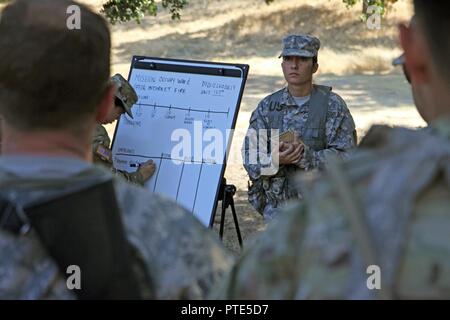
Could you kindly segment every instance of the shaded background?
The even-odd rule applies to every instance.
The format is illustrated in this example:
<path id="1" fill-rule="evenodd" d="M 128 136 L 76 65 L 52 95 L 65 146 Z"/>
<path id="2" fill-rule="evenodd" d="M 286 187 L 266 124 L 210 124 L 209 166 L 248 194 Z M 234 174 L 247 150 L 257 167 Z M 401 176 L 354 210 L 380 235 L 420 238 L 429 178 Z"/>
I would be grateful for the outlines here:
<path id="1" fill-rule="evenodd" d="M 225 175 L 229 183 L 235 184 L 238 189 L 235 199 L 240 224 L 246 243 L 266 227 L 262 219 L 248 204 L 246 195 L 247 175 L 241 164 L 240 150 L 251 113 L 261 99 L 285 85 L 278 57 L 281 50 L 281 39 L 289 33 L 310 33 L 320 38 L 322 45 L 319 55 L 319 71 L 316 75 L 315 82 L 333 87 L 334 91 L 343 97 L 354 117 L 360 138 L 374 122 L 418 128 L 425 125 L 414 108 L 409 87 L 400 69 L 391 66 L 391 60 L 401 53 L 398 43 L 397 23 L 408 21 L 412 13 L 412 5 L 410 0 L 400 0 L 383 16 L 380 30 L 371 30 L 360 20 L 361 6 L 357 5 L 349 10 L 341 0 L 276 0 L 272 5 L 266 5 L 263 0 L 190 0 L 190 4 L 181 13 L 181 21 L 171 21 L 169 12 L 161 10 L 157 17 L 145 17 L 141 24 L 131 22 L 112 26 L 113 40 L 113 57 L 112 72 L 128 75 L 131 57 L 138 55 L 181 59 L 250 64 L 250 72 L 237 123 L 228 165 Z M 228 211 L 224 244 L 237 255 L 239 250 L 231 217 Z M 99 11 L 104 0 L 80 0 Z M 113 136 L 115 123 L 106 127 Z"/>

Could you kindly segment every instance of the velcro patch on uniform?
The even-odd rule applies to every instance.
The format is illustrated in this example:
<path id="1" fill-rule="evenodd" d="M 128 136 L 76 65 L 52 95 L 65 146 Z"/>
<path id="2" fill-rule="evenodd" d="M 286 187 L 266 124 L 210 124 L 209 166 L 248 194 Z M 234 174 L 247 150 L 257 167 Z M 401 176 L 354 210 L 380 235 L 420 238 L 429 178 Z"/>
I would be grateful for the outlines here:
<path id="1" fill-rule="evenodd" d="M 97 148 L 96 153 L 101 159 L 105 161 L 112 162 L 112 154 L 111 150 L 101 145 L 100 144 Z"/>

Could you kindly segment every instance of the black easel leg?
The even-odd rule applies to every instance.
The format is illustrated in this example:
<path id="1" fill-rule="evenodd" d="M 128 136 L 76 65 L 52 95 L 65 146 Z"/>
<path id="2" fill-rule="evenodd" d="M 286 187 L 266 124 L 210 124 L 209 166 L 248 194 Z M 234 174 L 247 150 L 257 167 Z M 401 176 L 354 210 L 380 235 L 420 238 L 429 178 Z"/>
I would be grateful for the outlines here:
<path id="1" fill-rule="evenodd" d="M 237 216 L 235 209 L 234 202 L 233 198 L 231 198 L 230 203 L 232 213 L 235 226 L 239 243 L 241 249 L 243 249 L 243 243 L 241 235 L 240 228 L 238 223 Z"/>
<path id="2" fill-rule="evenodd" d="M 221 217 L 220 226 L 219 235 L 221 240 L 223 239 L 224 225 L 225 220 L 226 204 L 224 200 L 222 200 L 222 204 Z M 225 194 L 224 197 L 223 199 L 225 199 Z"/>

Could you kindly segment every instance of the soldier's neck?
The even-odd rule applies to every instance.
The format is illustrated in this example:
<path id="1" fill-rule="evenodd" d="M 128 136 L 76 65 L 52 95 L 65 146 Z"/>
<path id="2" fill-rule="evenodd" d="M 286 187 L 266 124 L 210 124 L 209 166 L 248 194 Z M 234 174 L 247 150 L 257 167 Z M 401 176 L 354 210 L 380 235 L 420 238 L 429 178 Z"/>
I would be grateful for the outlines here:
<path id="1" fill-rule="evenodd" d="M 295 97 L 305 97 L 311 94 L 313 87 L 312 82 L 311 82 L 304 84 L 300 85 L 296 85 L 288 84 L 288 89 L 290 94 Z"/>
<path id="2" fill-rule="evenodd" d="M 15 129 L 5 125 L 3 129 L 2 155 L 18 155 L 41 156 L 57 156 L 75 158 L 91 162 L 92 160 L 92 154 L 90 144 L 89 134 L 83 134 L 84 137 L 77 136 L 69 131 L 57 130 L 48 131 L 28 132 Z"/>

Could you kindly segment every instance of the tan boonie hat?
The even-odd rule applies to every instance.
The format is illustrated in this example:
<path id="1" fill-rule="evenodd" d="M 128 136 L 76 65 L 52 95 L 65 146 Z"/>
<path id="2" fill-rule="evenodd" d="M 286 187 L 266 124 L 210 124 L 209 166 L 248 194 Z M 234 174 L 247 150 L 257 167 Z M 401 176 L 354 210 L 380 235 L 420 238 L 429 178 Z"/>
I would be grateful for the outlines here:
<path id="1" fill-rule="evenodd" d="M 321 44 L 319 39 L 313 36 L 309 35 L 288 35 L 282 40 L 283 46 L 282 52 L 279 57 L 279 58 L 287 56 L 314 57 L 317 57 Z"/>
<path id="2" fill-rule="evenodd" d="M 138 101 L 138 97 L 135 91 L 128 81 L 120 74 L 116 74 L 111 78 L 111 82 L 114 83 L 117 89 L 116 94 L 116 98 L 121 102 L 122 106 L 130 117 L 133 118 L 131 110 L 132 106 Z"/>

